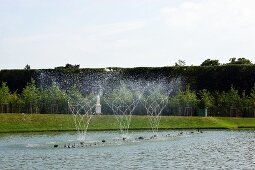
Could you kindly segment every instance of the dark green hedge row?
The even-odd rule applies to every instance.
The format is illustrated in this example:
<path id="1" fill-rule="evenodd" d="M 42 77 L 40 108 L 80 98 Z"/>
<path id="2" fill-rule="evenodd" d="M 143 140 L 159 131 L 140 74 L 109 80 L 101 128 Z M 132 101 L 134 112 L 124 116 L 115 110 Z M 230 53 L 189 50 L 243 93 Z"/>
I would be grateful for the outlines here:
<path id="1" fill-rule="evenodd" d="M 224 65 L 222 66 L 211 66 L 207 67 L 203 66 L 166 67 L 148 67 L 126 68 L 108 68 L 109 70 L 114 71 L 118 71 L 123 76 L 128 78 L 139 79 L 156 80 L 160 78 L 165 78 L 170 80 L 172 78 L 181 78 L 185 84 L 189 84 L 191 88 L 197 91 L 204 89 L 208 89 L 210 91 L 228 91 L 232 85 L 241 92 L 245 89 L 248 94 L 255 83 L 255 65 Z M 102 73 L 106 73 L 105 68 L 93 69 L 68 69 L 62 68 L 58 69 L 53 69 L 31 70 L 0 70 L 0 82 L 6 82 L 12 92 L 13 91 L 18 90 L 20 93 L 27 83 L 31 81 L 31 78 L 37 79 L 39 73 L 43 71 L 47 72 L 65 74 L 85 74 Z"/>
<path id="2" fill-rule="evenodd" d="M 15 92 L 17 89 L 18 93 L 21 93 L 23 88 L 27 85 L 28 82 L 30 82 L 32 77 L 35 77 L 36 73 L 36 70 L 20 70 L 16 69 L 14 70 L 1 70 L 0 73 L 0 82 L 6 82 L 11 91 Z"/>
<path id="3" fill-rule="evenodd" d="M 255 65 L 225 65 L 223 66 L 211 66 L 207 67 L 203 66 L 197 66 L 175 67 L 148 68 L 142 68 L 144 67 L 137 68 L 123 69 L 123 75 L 134 76 L 138 78 L 148 78 L 146 79 L 154 78 L 158 78 L 159 76 L 169 78 L 181 77 L 185 84 L 190 84 L 191 88 L 197 91 L 204 89 L 207 89 L 212 92 L 215 91 L 228 91 L 232 85 L 241 92 L 245 90 L 249 93 L 255 82 Z"/>

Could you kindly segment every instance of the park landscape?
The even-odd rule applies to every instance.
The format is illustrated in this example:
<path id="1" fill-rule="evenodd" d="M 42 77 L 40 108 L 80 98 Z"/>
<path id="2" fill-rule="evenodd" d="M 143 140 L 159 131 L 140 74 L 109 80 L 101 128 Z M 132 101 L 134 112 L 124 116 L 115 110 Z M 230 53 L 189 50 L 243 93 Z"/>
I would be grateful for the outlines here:
<path id="1" fill-rule="evenodd" d="M 73 1 L 67 0 L 0 0 L 0 170 L 60 169 L 123 170 L 136 169 L 140 170 L 197 169 L 254 169 L 255 165 L 255 60 L 254 55 L 255 1 L 249 0 L 135 0 L 122 1 L 114 0 L 100 1 L 78 0 Z"/>
<path id="2" fill-rule="evenodd" d="M 95 167 L 101 168 L 114 166 L 109 161 L 114 158 L 115 151 L 110 148 L 124 149 L 128 156 L 128 164 L 120 164 L 127 167 L 130 162 L 136 168 L 152 167 L 171 168 L 162 157 L 165 153 L 157 153 L 159 149 L 164 149 L 170 152 L 175 152 L 172 147 L 179 144 L 182 149 L 177 151 L 178 158 L 171 160 L 175 164 L 181 164 L 180 167 L 194 167 L 205 168 L 209 166 L 217 168 L 228 168 L 236 166 L 245 167 L 252 160 L 246 160 L 244 165 L 235 163 L 227 164 L 216 161 L 203 165 L 204 159 L 188 164 L 183 163 L 182 153 L 186 148 L 193 153 L 189 156 L 193 157 L 195 152 L 200 152 L 197 156 L 201 157 L 200 149 L 206 147 L 208 152 L 215 147 L 224 147 L 227 154 L 222 153 L 226 158 L 231 157 L 233 153 L 239 152 L 238 143 L 245 142 L 243 148 L 245 153 L 252 154 L 253 136 L 253 130 L 255 126 L 254 110 L 255 96 L 255 84 L 249 84 L 250 89 L 237 90 L 248 82 L 233 82 L 240 79 L 236 76 L 231 78 L 230 84 L 220 84 L 222 88 L 228 87 L 228 91 L 216 91 L 210 90 L 217 84 L 212 78 L 207 80 L 207 87 L 200 90 L 193 88 L 198 87 L 200 82 L 194 82 L 198 76 L 202 76 L 199 69 L 209 70 L 228 71 L 254 68 L 253 64 L 228 63 L 223 65 L 214 65 L 193 67 L 175 66 L 167 68 L 135 68 L 131 69 L 117 68 L 91 69 L 81 69 L 76 65 L 67 64 L 63 67 L 57 67 L 51 70 L 47 69 L 35 70 L 26 69 L 22 70 L 2 70 L 0 74 L 2 78 L 2 84 L 0 90 L 0 96 L 1 110 L 0 119 L 1 147 L 6 150 L 9 156 L 14 158 L 11 151 L 16 150 L 21 155 L 27 151 L 31 152 L 30 159 L 39 152 L 51 155 L 55 153 L 62 158 L 62 152 L 67 152 L 74 156 L 69 159 L 74 161 L 76 153 L 85 154 L 88 161 L 102 149 L 104 154 L 110 154 L 109 160 L 102 160 Z M 148 146 L 155 150 L 153 154 L 159 154 L 160 161 L 159 165 L 152 164 L 150 158 L 147 165 L 139 164 L 131 159 L 136 150 L 142 153 Z M 29 78 L 23 87 L 18 85 L 20 89 L 12 90 L 18 84 L 12 84 L 12 80 L 19 74 Z M 36 166 L 42 163 L 48 168 L 59 168 L 60 164 L 53 160 L 48 164 L 40 159 L 35 158 Z M 92 164 L 77 163 L 73 164 L 65 164 L 65 168 L 89 168 Z M 9 162 L 3 154 L 3 168 L 10 166 Z M 19 158 L 14 167 L 19 168 L 23 159 Z M 248 71 L 241 72 L 246 77 Z M 190 148 L 187 143 L 198 149 Z M 144 155 L 139 155 L 140 159 L 144 159 Z M 194 69 L 192 76 L 189 69 Z M 228 140 L 228 147 L 224 146 Z M 203 72 L 209 77 L 208 72 Z M 214 154 L 220 154 L 214 150 Z M 234 83 L 240 85 L 235 87 Z M 227 152 L 232 149 L 231 154 Z M 227 80 L 228 76 L 223 78 Z M 120 155 L 124 154 L 119 151 Z"/>

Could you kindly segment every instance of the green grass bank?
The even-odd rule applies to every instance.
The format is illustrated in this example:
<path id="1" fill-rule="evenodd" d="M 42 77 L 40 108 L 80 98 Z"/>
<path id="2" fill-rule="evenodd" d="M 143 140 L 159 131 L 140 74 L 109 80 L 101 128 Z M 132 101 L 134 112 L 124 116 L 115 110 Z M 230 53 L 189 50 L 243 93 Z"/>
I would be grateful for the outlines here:
<path id="1" fill-rule="evenodd" d="M 0 132 L 29 132 L 52 131 L 71 131 L 75 130 L 75 127 L 72 115 L 62 114 L 0 114 Z M 162 116 L 159 128 L 162 129 L 192 129 L 196 128 L 207 129 L 227 129 L 250 128 L 255 128 L 255 118 L 244 118 L 222 117 L 190 117 L 168 116 Z M 118 124 L 114 116 L 110 115 L 99 115 L 92 118 L 89 126 L 89 130 L 118 130 Z M 145 116 L 133 116 L 131 122 L 130 129 L 137 130 L 150 129 L 148 118 Z"/>

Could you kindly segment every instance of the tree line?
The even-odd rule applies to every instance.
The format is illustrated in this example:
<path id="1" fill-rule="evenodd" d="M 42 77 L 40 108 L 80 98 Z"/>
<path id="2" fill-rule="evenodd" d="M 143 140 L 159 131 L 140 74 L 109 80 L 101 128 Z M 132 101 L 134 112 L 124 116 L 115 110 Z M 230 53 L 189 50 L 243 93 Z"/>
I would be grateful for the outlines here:
<path id="1" fill-rule="evenodd" d="M 252 60 L 247 59 L 242 57 L 243 58 L 236 58 L 234 57 L 229 59 L 229 63 L 220 63 L 219 60 L 215 59 L 206 59 L 205 62 L 204 60 L 200 66 L 213 66 L 228 65 L 250 65 L 254 64 L 250 61 Z M 185 66 L 186 64 L 185 60 L 178 60 L 175 64 L 175 66 Z"/>
<path id="2" fill-rule="evenodd" d="M 4 81 L 2 84 L 0 90 L 0 102 L 1 108 L 0 112 L 3 113 L 66 113 L 68 112 L 67 108 L 67 98 L 66 93 L 59 89 L 59 88 L 56 84 L 52 84 L 52 86 L 48 88 L 44 88 L 44 89 L 36 87 L 35 81 L 32 78 L 32 81 L 30 82 L 25 86 L 20 94 L 17 93 L 17 91 L 13 92 L 10 91 L 6 83 Z"/>
<path id="3" fill-rule="evenodd" d="M 208 116 L 230 116 L 251 117 L 255 117 L 255 83 L 250 93 L 246 93 L 246 91 L 239 91 L 233 86 L 227 91 L 217 91 L 211 92 L 206 89 L 203 89 L 197 92 L 191 89 L 188 84 L 183 90 L 180 90 L 174 95 L 169 96 L 168 103 L 162 114 L 165 115 L 190 116 L 197 116 L 200 109 L 208 109 Z M 34 80 L 31 80 L 22 90 L 20 94 L 17 91 L 11 92 L 5 82 L 2 83 L 0 89 L 0 113 L 60 113 L 64 114 L 69 113 L 68 106 L 68 92 L 60 89 L 56 84 L 52 83 L 52 85 L 46 88 L 38 88 Z M 112 114 L 110 109 L 102 98 L 102 114 Z M 140 115 L 146 114 L 145 109 L 139 104 L 134 112 L 134 113 Z M 84 96 L 79 90 L 71 91 L 71 94 L 80 97 Z"/>

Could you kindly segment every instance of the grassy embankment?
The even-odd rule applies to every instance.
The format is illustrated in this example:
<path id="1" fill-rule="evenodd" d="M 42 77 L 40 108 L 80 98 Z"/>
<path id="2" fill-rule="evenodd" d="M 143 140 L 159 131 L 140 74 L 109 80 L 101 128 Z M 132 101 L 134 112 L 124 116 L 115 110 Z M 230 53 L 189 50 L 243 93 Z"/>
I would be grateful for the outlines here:
<path id="1" fill-rule="evenodd" d="M 55 114 L 0 114 L 0 132 L 18 132 L 53 131 L 68 131 L 75 130 L 74 122 L 71 115 Z M 227 129 L 250 128 L 255 128 L 255 118 L 243 118 L 221 117 L 188 117 L 166 116 L 162 116 L 159 129 L 191 129 L 195 128 L 212 129 Z M 116 121 L 114 116 L 101 116 L 95 116 L 93 117 L 89 126 L 89 130 L 114 130 L 118 129 L 118 125 Z M 144 129 L 150 129 L 148 118 L 145 116 L 133 116 L 132 119 L 130 129 L 135 129 L 139 130 Z"/>

